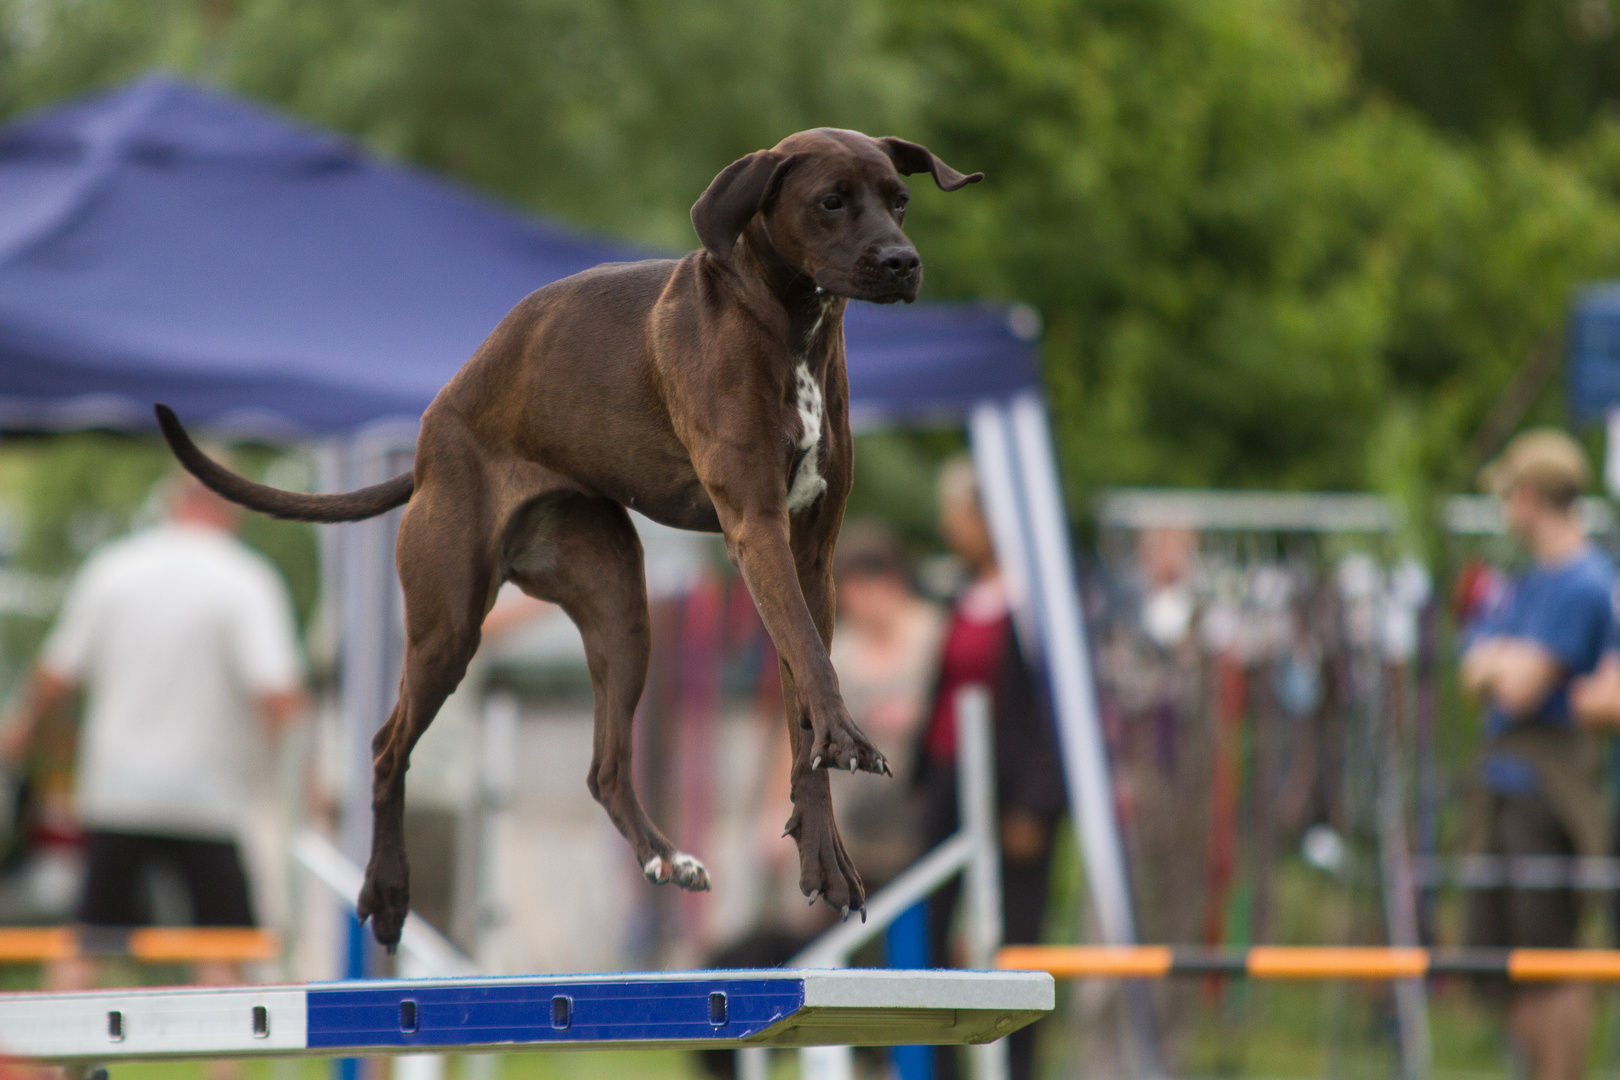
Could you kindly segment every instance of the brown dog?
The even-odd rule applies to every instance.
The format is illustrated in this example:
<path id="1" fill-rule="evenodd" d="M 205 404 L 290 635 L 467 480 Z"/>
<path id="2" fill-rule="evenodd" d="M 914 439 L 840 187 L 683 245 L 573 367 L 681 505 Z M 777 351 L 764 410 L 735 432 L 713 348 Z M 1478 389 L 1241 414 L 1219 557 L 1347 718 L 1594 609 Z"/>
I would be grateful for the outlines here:
<path id="1" fill-rule="evenodd" d="M 834 826 L 827 768 L 888 772 L 888 766 L 847 714 L 827 652 L 834 616 L 830 562 L 851 481 L 852 454 L 842 323 L 847 297 L 886 303 L 917 297 L 921 262 L 901 228 L 908 192 L 899 175 L 926 172 L 947 192 L 982 178 L 957 173 L 920 144 L 817 128 L 740 159 L 720 173 L 691 210 L 703 249 L 678 260 L 605 265 L 543 287 L 516 305 L 423 414 L 413 472 L 350 494 L 292 494 L 242 479 L 201 454 L 167 407 L 156 408 L 165 436 L 184 467 L 224 497 L 272 516 L 325 523 L 373 517 L 407 501 L 395 553 L 406 604 L 406 649 L 399 702 L 374 739 L 373 847 L 358 910 L 384 945 L 397 942 L 409 902 L 402 818 L 405 774 L 411 749 L 462 676 L 479 642 L 480 626 L 503 580 L 561 606 L 578 626 L 586 648 L 595 697 L 594 756 L 587 785 L 628 841 L 650 881 L 707 890 L 708 873 L 695 858 L 677 851 L 648 818 L 631 782 L 631 724 L 649 663 L 649 622 L 641 546 L 626 507 L 675 528 L 721 532 L 779 652 L 793 755 L 789 832 L 799 845 L 802 891 L 843 913 L 864 908 L 864 889 Z"/>

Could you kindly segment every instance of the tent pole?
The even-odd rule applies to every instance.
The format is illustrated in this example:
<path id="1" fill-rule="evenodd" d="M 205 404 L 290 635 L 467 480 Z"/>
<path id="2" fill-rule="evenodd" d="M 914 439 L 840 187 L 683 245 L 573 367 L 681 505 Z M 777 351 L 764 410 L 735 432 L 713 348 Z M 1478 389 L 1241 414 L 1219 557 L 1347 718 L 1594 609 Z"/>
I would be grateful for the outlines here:
<path id="1" fill-rule="evenodd" d="M 969 415 L 969 438 L 982 504 L 1013 614 L 1014 628 L 1021 652 L 1033 667 L 1040 663 L 1042 640 L 1034 609 L 1029 532 L 1019 497 L 1017 473 L 1005 410 L 1000 404 L 984 403 L 976 407 Z"/>
<path id="2" fill-rule="evenodd" d="M 971 413 L 970 430 L 998 552 L 1017 552 L 1013 560 L 1022 562 L 1028 608 L 1038 629 L 1057 727 L 1078 846 L 1103 942 L 1115 945 L 1133 944 L 1136 937 L 1127 868 L 1114 810 L 1110 776 L 1062 496 L 1043 401 L 1030 392 L 1005 403 L 983 403 Z M 1127 983 L 1124 996 L 1129 1057 L 1136 1074 L 1159 1076 L 1152 1002 L 1142 985 Z"/>
<path id="3" fill-rule="evenodd" d="M 393 568 L 393 550 L 400 517 L 398 510 L 370 520 L 336 526 L 341 532 L 342 645 L 340 690 L 345 768 L 339 848 L 357 865 L 365 867 L 370 856 L 372 738 L 391 710 L 403 652 L 403 605 Z M 345 486 L 351 489 L 378 483 L 409 465 L 414 447 L 393 432 L 356 436 L 346 449 Z M 368 977 L 369 932 L 350 913 L 341 946 L 340 968 L 347 979 Z M 345 1061 L 338 1070 L 346 1080 L 358 1075 L 357 1067 Z"/>
<path id="4" fill-rule="evenodd" d="M 1026 511 L 1038 603 L 1037 612 L 1046 645 L 1047 670 L 1071 794 L 1091 879 L 1089 887 L 1106 944 L 1130 944 L 1136 937 L 1122 846 L 1115 821 L 1107 755 L 1096 705 L 1096 693 L 1065 516 L 1043 404 L 1033 397 L 1020 397 L 1007 408 L 1016 463 L 1016 479 Z"/>

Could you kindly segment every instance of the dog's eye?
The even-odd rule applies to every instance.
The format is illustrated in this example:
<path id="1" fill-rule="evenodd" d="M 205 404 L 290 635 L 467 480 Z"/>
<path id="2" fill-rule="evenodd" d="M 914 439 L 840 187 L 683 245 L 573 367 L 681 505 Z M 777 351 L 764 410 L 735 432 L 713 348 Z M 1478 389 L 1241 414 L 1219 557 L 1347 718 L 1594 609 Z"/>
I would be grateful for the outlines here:
<path id="1" fill-rule="evenodd" d="M 841 196 L 834 194 L 824 196 L 820 202 L 821 208 L 828 211 L 836 211 L 844 208 L 845 204 L 844 200 Z"/>
<path id="2" fill-rule="evenodd" d="M 896 213 L 904 215 L 908 202 L 907 196 L 903 195 L 898 195 L 894 201 L 894 209 Z"/>

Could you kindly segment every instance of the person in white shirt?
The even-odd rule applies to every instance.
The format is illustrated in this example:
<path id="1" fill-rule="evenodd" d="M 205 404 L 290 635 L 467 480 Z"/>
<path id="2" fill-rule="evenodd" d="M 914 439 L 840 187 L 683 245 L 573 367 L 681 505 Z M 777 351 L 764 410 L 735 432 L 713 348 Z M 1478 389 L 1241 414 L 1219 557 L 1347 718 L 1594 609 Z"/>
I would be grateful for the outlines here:
<path id="1" fill-rule="evenodd" d="M 86 876 L 77 918 L 88 926 L 129 927 L 148 922 L 148 874 L 160 864 L 178 873 L 188 891 L 194 925 L 251 926 L 256 920 L 237 842 L 248 817 L 254 777 L 264 771 L 270 740 L 295 721 L 303 707 L 303 668 L 287 591 L 272 563 L 236 539 L 237 510 L 187 477 L 167 480 L 167 521 L 113 542 L 92 555 L 75 578 L 19 706 L 0 737 L 0 755 L 21 758 L 41 720 L 82 690 L 85 699 L 75 772 L 77 817 L 87 833 Z M 73 962 L 50 973 L 50 981 L 61 987 L 85 986 L 95 974 L 87 964 Z M 234 964 L 198 964 L 198 980 L 218 984 L 238 979 Z"/>

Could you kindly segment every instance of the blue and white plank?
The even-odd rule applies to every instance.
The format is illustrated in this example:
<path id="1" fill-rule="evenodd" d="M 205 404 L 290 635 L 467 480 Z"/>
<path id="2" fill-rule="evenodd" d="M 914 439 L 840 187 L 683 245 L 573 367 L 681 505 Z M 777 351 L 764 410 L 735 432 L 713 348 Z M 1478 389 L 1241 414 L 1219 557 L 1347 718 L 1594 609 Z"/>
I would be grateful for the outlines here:
<path id="1" fill-rule="evenodd" d="M 1043 972 L 821 970 L 719 971 L 341 982 L 289 987 L 184 988 L 0 995 L 0 1055 L 49 1062 L 97 1062 L 188 1057 L 333 1056 L 385 1053 L 612 1048 L 934 1044 L 991 1042 L 1031 1022 L 1053 1008 L 1053 980 Z"/>

